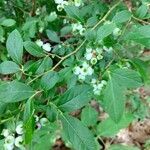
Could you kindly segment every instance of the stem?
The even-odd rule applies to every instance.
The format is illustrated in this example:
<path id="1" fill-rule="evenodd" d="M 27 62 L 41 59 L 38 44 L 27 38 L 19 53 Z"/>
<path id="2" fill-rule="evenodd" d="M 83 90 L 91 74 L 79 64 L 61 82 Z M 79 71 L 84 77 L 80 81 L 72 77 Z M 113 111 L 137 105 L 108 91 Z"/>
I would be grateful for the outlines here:
<path id="1" fill-rule="evenodd" d="M 55 70 L 63 61 L 69 57 L 74 54 L 78 51 L 79 51 L 80 48 L 85 44 L 86 40 L 84 40 L 80 45 L 77 49 L 76 47 L 76 50 L 61 58 L 59 62 L 51 69 L 41 74 L 34 78 L 30 81 L 27 83 L 30 84 L 31 83 L 40 77 L 51 71 Z"/>
<path id="2" fill-rule="evenodd" d="M 136 16 L 132 16 L 132 18 L 139 22 L 141 22 L 141 23 L 150 25 L 150 23 L 140 19 L 135 17 Z"/>
<path id="3" fill-rule="evenodd" d="M 28 99 L 30 100 L 38 94 L 44 91 L 42 89 L 41 91 L 37 91 Z"/>
<path id="4" fill-rule="evenodd" d="M 47 56 L 57 57 L 57 58 L 61 59 L 62 57 L 56 54 L 48 53 L 47 52 Z"/>
<path id="5" fill-rule="evenodd" d="M 106 14 L 105 16 L 104 14 L 104 17 L 91 29 L 93 30 L 97 28 L 97 26 L 99 26 L 102 22 L 106 20 L 106 19 L 113 10 L 119 5 L 122 0 L 121 0 L 112 7 L 110 9 Z"/>
<path id="6" fill-rule="evenodd" d="M 27 83 L 29 84 L 33 82 L 34 81 L 47 73 L 56 69 L 63 61 L 71 56 L 79 51 L 81 47 L 85 44 L 87 40 L 86 39 L 78 46 L 80 47 L 78 47 L 72 52 L 63 57 L 61 57 L 60 61 L 51 69 L 41 74 L 34 78 L 30 81 Z M 122 0 L 121 0 L 112 7 L 111 8 L 106 14 L 105 16 L 104 14 L 104 17 L 91 29 L 92 31 L 96 29 L 102 22 L 106 20 L 106 19 L 113 10 L 119 5 Z"/>
<path id="7" fill-rule="evenodd" d="M 36 0 L 32 0 L 32 5 L 31 16 L 34 16 L 35 14 L 36 4 Z"/>
<path id="8" fill-rule="evenodd" d="M 2 124 L 12 119 L 13 118 L 15 117 L 13 116 L 11 117 L 0 121 L 0 124 Z"/>

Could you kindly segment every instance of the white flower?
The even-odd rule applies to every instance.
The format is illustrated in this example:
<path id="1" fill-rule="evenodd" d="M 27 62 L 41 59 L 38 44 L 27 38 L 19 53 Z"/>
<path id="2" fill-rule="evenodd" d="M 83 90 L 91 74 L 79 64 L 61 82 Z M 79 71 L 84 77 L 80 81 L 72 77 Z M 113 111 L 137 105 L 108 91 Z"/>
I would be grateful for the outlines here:
<path id="1" fill-rule="evenodd" d="M 77 30 L 77 24 L 72 24 L 72 30 L 73 32 Z"/>
<path id="2" fill-rule="evenodd" d="M 69 3 L 67 1 L 63 1 L 63 5 L 68 5 Z"/>
<path id="3" fill-rule="evenodd" d="M 2 132 L 1 136 L 2 134 L 5 138 L 6 137 L 10 135 L 10 131 L 7 129 L 3 129 Z"/>
<path id="4" fill-rule="evenodd" d="M 84 28 L 83 28 L 79 30 L 80 35 L 83 35 L 85 33 L 86 29 Z"/>
<path id="5" fill-rule="evenodd" d="M 63 24 L 65 24 L 69 23 L 69 20 L 65 19 L 63 20 Z"/>
<path id="6" fill-rule="evenodd" d="M 93 78 L 91 81 L 92 84 L 95 84 L 97 82 L 96 79 Z"/>
<path id="7" fill-rule="evenodd" d="M 86 62 L 83 62 L 82 66 L 85 70 L 86 69 L 89 67 L 89 64 Z"/>
<path id="8" fill-rule="evenodd" d="M 96 48 L 96 52 L 99 54 L 102 54 L 102 48 Z"/>
<path id="9" fill-rule="evenodd" d="M 14 149 L 14 145 L 12 144 L 4 144 L 4 149 L 7 150 L 13 150 Z"/>
<path id="10" fill-rule="evenodd" d="M 79 75 L 81 72 L 81 68 L 78 66 L 77 65 L 74 69 L 74 73 L 75 75 Z"/>
<path id="11" fill-rule="evenodd" d="M 37 8 L 35 12 L 36 15 L 40 15 L 40 12 L 41 14 L 40 8 Z"/>
<path id="12" fill-rule="evenodd" d="M 79 80 L 85 80 L 85 75 L 80 74 L 78 77 Z"/>
<path id="13" fill-rule="evenodd" d="M 39 120 L 39 117 L 36 115 L 34 115 L 35 121 L 36 122 L 40 121 Z"/>
<path id="14" fill-rule="evenodd" d="M 57 15 L 55 11 L 54 11 L 50 13 L 50 16 L 56 19 L 57 17 Z"/>
<path id="15" fill-rule="evenodd" d="M 55 0 L 55 3 L 58 4 L 63 4 L 63 1 L 65 0 Z"/>
<path id="16" fill-rule="evenodd" d="M 41 129 L 42 126 L 41 125 L 39 122 L 36 123 L 37 129 Z"/>
<path id="17" fill-rule="evenodd" d="M 100 91 L 99 90 L 95 90 L 94 93 L 96 95 L 100 95 Z"/>
<path id="18" fill-rule="evenodd" d="M 15 140 L 14 136 L 10 135 L 6 137 L 5 140 L 5 144 L 13 145 Z"/>
<path id="19" fill-rule="evenodd" d="M 94 71 L 90 66 L 90 65 L 86 63 L 88 62 L 83 62 L 82 67 L 82 73 L 81 74 L 86 76 L 87 75 L 92 75 Z"/>
<path id="20" fill-rule="evenodd" d="M 23 134 L 24 133 L 23 128 L 23 123 L 22 123 L 18 125 L 17 125 L 16 129 L 16 133 L 19 134 Z"/>
<path id="21" fill-rule="evenodd" d="M 100 82 L 104 85 L 106 85 L 108 83 L 104 80 L 103 80 Z"/>
<path id="22" fill-rule="evenodd" d="M 103 86 L 103 85 L 104 84 L 100 83 L 97 85 L 97 89 L 101 90 Z"/>
<path id="23" fill-rule="evenodd" d="M 103 56 L 100 54 L 98 54 L 97 59 L 99 60 L 103 59 Z"/>
<path id="24" fill-rule="evenodd" d="M 88 67 L 87 71 L 87 75 L 92 75 L 94 71 L 91 67 Z"/>
<path id="25" fill-rule="evenodd" d="M 85 76 L 87 75 L 87 69 L 89 68 L 84 67 L 86 68 L 82 67 L 80 71 L 80 75 Z"/>
<path id="26" fill-rule="evenodd" d="M 62 11 L 64 7 L 64 5 L 68 5 L 68 2 L 63 0 L 55 0 L 55 2 L 57 5 L 58 3 L 57 8 L 58 11 Z"/>
<path id="27" fill-rule="evenodd" d="M 41 126 L 45 126 L 48 122 L 48 119 L 46 118 L 41 118 L 40 121 Z"/>
<path id="28" fill-rule="evenodd" d="M 86 48 L 86 52 L 88 53 L 92 52 L 92 48 Z"/>
<path id="29" fill-rule="evenodd" d="M 22 149 L 24 148 L 23 143 L 23 137 L 22 136 L 18 136 L 15 140 L 15 146 Z"/>
<path id="30" fill-rule="evenodd" d="M 92 52 L 89 52 L 85 53 L 85 56 L 86 60 L 91 60 L 93 56 L 93 53 Z"/>
<path id="31" fill-rule="evenodd" d="M 81 6 L 82 2 L 82 0 L 74 0 L 75 7 L 76 5 L 77 7 Z"/>
<path id="32" fill-rule="evenodd" d="M 93 91 L 95 95 L 100 95 L 101 89 L 102 89 L 102 85 L 100 84 L 94 84 L 93 87 L 94 88 Z"/>
<path id="33" fill-rule="evenodd" d="M 40 27 L 39 30 L 40 33 L 42 33 L 44 29 L 44 27 Z"/>
<path id="34" fill-rule="evenodd" d="M 96 58 L 92 58 L 91 60 L 91 64 L 94 65 L 97 63 L 97 59 Z"/>
<path id="35" fill-rule="evenodd" d="M 62 6 L 64 5 L 57 5 L 57 9 L 58 11 L 62 11 L 64 7 Z"/>
<path id="36" fill-rule="evenodd" d="M 76 66 L 74 69 L 74 74 L 77 75 L 78 75 L 78 79 L 81 80 L 85 80 L 85 77 L 88 75 L 92 75 L 94 71 L 87 62 L 83 62 L 82 67 Z"/>
<path id="37" fill-rule="evenodd" d="M 93 86 L 93 91 L 95 95 L 100 95 L 102 90 L 105 84 L 106 86 L 107 82 L 104 80 L 103 80 L 99 83 L 97 84 L 95 81 L 95 79 L 92 86 Z M 91 81 L 91 83 L 92 83 L 92 82 Z"/>
<path id="38" fill-rule="evenodd" d="M 43 45 L 43 41 L 39 39 L 38 40 L 37 39 L 35 43 L 40 47 L 44 46 Z"/>
<path id="39" fill-rule="evenodd" d="M 74 23 L 76 24 L 72 24 L 72 30 L 73 32 L 82 30 L 83 29 L 83 25 L 82 27 L 81 23 Z"/>
<path id="40" fill-rule="evenodd" d="M 79 22 L 76 27 L 76 30 L 80 30 L 79 31 L 83 29 L 83 27 Z"/>
<path id="41" fill-rule="evenodd" d="M 45 45 L 44 43 L 42 47 L 45 51 L 50 52 L 51 51 L 51 47 L 50 43 L 46 43 Z"/>

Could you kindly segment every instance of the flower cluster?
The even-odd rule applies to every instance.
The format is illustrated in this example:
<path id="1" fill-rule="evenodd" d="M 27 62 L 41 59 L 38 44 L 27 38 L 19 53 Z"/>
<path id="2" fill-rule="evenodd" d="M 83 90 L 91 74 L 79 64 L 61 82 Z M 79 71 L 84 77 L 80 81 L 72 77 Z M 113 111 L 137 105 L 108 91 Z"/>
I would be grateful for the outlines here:
<path id="1" fill-rule="evenodd" d="M 45 126 L 48 122 L 48 119 L 46 118 L 40 118 L 36 115 L 33 117 L 35 117 L 35 121 L 36 123 L 37 129 L 41 129 L 40 128 Z"/>
<path id="2" fill-rule="evenodd" d="M 25 148 L 23 144 L 24 138 L 23 140 L 23 135 L 24 131 L 23 128 L 23 124 L 22 122 L 20 123 L 16 126 L 15 133 L 14 133 L 7 129 L 3 129 L 2 134 L 5 138 L 4 141 L 4 149 L 7 150 L 13 150 L 15 147 L 20 149 L 21 150 L 25 150 Z M 15 136 L 16 135 L 18 136 Z"/>
<path id="3" fill-rule="evenodd" d="M 51 51 L 51 47 L 50 43 L 45 43 L 44 45 L 43 40 L 42 42 L 39 38 L 36 42 L 37 45 L 45 50 L 45 51 L 50 52 Z"/>
<path id="4" fill-rule="evenodd" d="M 82 0 L 78 0 L 70 1 L 69 2 L 65 0 L 55 0 L 55 2 L 57 5 L 57 9 L 58 11 L 62 11 L 63 10 L 65 5 L 70 5 L 68 4 L 75 5 L 77 7 L 82 6 L 80 5 L 84 5 L 83 4 Z"/>
<path id="5" fill-rule="evenodd" d="M 94 65 L 98 62 L 96 61 L 103 59 L 102 52 L 103 52 L 101 48 L 97 48 L 94 50 L 91 48 L 86 48 L 86 51 L 85 56 L 84 54 L 86 60 L 90 61 L 91 64 Z"/>
<path id="6" fill-rule="evenodd" d="M 55 0 L 55 3 L 59 5 L 57 5 L 57 10 L 60 11 L 62 11 L 63 10 L 65 5 L 68 5 L 68 2 L 64 0 Z"/>
<path id="7" fill-rule="evenodd" d="M 81 66 L 76 66 L 74 69 L 74 74 L 77 75 L 79 80 L 85 80 L 85 77 L 88 76 L 92 75 L 94 71 L 90 65 L 86 62 L 83 62 Z"/>
<path id="8" fill-rule="evenodd" d="M 74 34 L 80 33 L 78 34 L 83 35 L 85 33 L 85 29 L 80 22 L 76 23 L 73 23 L 72 26 L 72 30 Z"/>
<path id="9" fill-rule="evenodd" d="M 104 80 L 103 80 L 100 82 L 95 79 L 92 79 L 91 83 L 93 87 L 93 91 L 95 95 L 100 95 L 103 87 L 108 83 Z"/>

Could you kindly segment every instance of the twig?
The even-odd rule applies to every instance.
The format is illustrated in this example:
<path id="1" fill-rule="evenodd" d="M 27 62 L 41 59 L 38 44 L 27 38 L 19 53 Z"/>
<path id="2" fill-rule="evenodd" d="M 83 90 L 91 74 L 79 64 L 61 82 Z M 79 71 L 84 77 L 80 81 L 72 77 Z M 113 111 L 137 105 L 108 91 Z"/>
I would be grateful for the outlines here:
<path id="1" fill-rule="evenodd" d="M 112 7 L 111 8 L 106 14 L 105 16 L 104 14 L 104 17 L 91 29 L 93 30 L 97 28 L 97 26 L 99 26 L 102 22 L 106 20 L 106 19 L 113 10 L 123 1 L 121 0 Z"/>
<path id="2" fill-rule="evenodd" d="M 139 22 L 141 22 L 141 23 L 150 25 L 150 22 L 147 22 L 138 18 L 137 18 L 134 16 L 132 16 L 132 18 Z"/>

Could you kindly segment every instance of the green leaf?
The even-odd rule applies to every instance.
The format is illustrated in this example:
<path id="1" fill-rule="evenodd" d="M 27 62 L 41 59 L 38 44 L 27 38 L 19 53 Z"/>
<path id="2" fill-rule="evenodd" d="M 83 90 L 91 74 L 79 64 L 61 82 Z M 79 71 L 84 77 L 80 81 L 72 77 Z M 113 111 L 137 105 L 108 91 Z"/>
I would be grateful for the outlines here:
<path id="1" fill-rule="evenodd" d="M 28 40 L 29 36 L 30 38 L 34 38 L 37 31 L 37 22 L 36 18 L 32 18 L 34 17 L 30 18 L 30 20 L 25 20 L 27 21 L 23 24 L 22 29 L 24 33 L 24 35 Z"/>
<path id="2" fill-rule="evenodd" d="M 80 108 L 87 104 L 91 99 L 91 95 L 92 91 L 91 92 L 91 87 L 90 87 L 86 85 L 79 85 L 75 86 L 65 92 L 59 99 L 59 101 L 57 105 L 58 105 L 59 109 L 61 109 L 63 111 L 70 112 Z"/>
<path id="3" fill-rule="evenodd" d="M 61 29 L 60 33 L 61 31 L 61 36 L 63 36 L 67 34 L 72 32 L 72 27 L 68 25 L 69 26 L 65 26 Z"/>
<path id="4" fill-rule="evenodd" d="M 57 43 L 60 43 L 60 39 L 56 33 L 57 32 L 55 32 L 51 30 L 46 30 L 47 35 L 50 40 Z"/>
<path id="5" fill-rule="evenodd" d="M 58 114 L 57 116 L 58 112 L 57 109 L 51 106 L 48 106 L 46 111 L 46 115 L 48 119 L 50 122 L 54 122 L 57 118 Z"/>
<path id="6" fill-rule="evenodd" d="M 97 127 L 97 131 L 99 136 L 101 136 L 108 137 L 113 136 L 119 132 L 121 128 L 122 129 L 128 127 L 128 126 L 133 120 L 133 116 L 130 114 L 125 114 L 118 123 L 114 122 L 110 117 L 99 123 Z"/>
<path id="7" fill-rule="evenodd" d="M 1 25 L 7 27 L 9 27 L 15 25 L 16 21 L 13 19 L 4 19 L 0 24 Z"/>
<path id="8" fill-rule="evenodd" d="M 109 115 L 113 121 L 114 120 L 115 122 L 119 122 L 122 117 L 123 113 L 124 113 L 125 101 L 124 93 L 122 92 L 124 92 L 124 88 L 122 88 L 112 77 L 108 82 L 106 88 L 104 92 L 104 102 L 103 100 L 105 110 Z"/>
<path id="9" fill-rule="evenodd" d="M 5 61 L 1 63 L 0 66 L 0 74 L 12 74 L 17 72 L 21 69 L 19 67 L 15 62 L 11 61 Z"/>
<path id="10" fill-rule="evenodd" d="M 81 116 L 81 123 L 82 121 L 84 125 L 85 124 L 87 126 L 94 126 L 97 122 L 98 117 L 98 113 L 95 109 L 90 106 L 85 107 L 82 111 Z"/>
<path id="11" fill-rule="evenodd" d="M 97 16 L 94 16 L 90 17 L 87 21 L 87 23 L 86 23 L 88 27 L 91 27 L 95 25 L 98 21 L 98 17 Z"/>
<path id="12" fill-rule="evenodd" d="M 142 5 L 138 8 L 136 12 L 136 16 L 140 18 L 144 18 L 148 12 L 149 7 L 148 6 L 147 4 L 144 4 Z"/>
<path id="13" fill-rule="evenodd" d="M 116 69 L 116 70 L 112 72 L 112 75 L 113 77 L 119 85 L 123 86 L 127 88 L 136 88 L 140 86 L 142 86 L 142 81 L 139 75 L 136 71 L 128 69 Z"/>
<path id="14" fill-rule="evenodd" d="M 43 76 L 42 75 L 41 81 L 41 85 L 44 90 L 48 90 L 54 87 L 59 80 L 59 76 L 57 72 L 52 71 L 50 72 L 49 72 Z"/>
<path id="15" fill-rule="evenodd" d="M 11 103 L 21 101 L 26 99 L 30 97 L 35 93 L 30 86 L 27 85 L 23 83 L 16 81 L 11 81 L 13 82 L 8 82 L 0 85 L 0 102 L 7 103 Z"/>
<path id="16" fill-rule="evenodd" d="M 144 81 L 148 81 L 149 76 L 148 73 L 148 65 L 145 61 L 141 61 L 143 60 L 137 58 L 133 58 L 132 60 L 131 58 L 131 62 L 139 72 L 144 80 Z"/>
<path id="17" fill-rule="evenodd" d="M 43 71 L 46 71 L 50 69 L 51 68 L 52 68 L 53 63 L 51 58 L 49 57 L 45 57 L 36 71 L 36 74 L 40 74 L 45 72 Z"/>
<path id="18" fill-rule="evenodd" d="M 30 41 L 26 41 L 25 43 L 24 41 L 24 46 L 27 52 L 36 57 L 41 57 L 45 56 L 45 54 L 43 50 L 41 49 L 43 48 L 41 48 L 36 44 L 35 43 Z"/>
<path id="19" fill-rule="evenodd" d="M 75 6 L 67 5 L 69 6 L 65 6 L 64 9 L 69 16 L 81 22 L 83 22 L 83 17 L 82 17 L 80 12 L 78 8 Z"/>
<path id="20" fill-rule="evenodd" d="M 102 40 L 111 34 L 115 28 L 116 27 L 115 24 L 111 23 L 107 24 L 105 24 L 98 29 L 97 34 L 97 40 L 101 41 Z"/>
<path id="21" fill-rule="evenodd" d="M 20 63 L 22 62 L 23 50 L 23 41 L 21 36 L 19 32 L 18 32 L 16 29 L 12 31 L 9 35 L 7 40 L 6 45 L 8 52 L 11 57 L 15 62 Z"/>
<path id="22" fill-rule="evenodd" d="M 125 10 L 119 12 L 113 17 L 112 21 L 115 23 L 123 23 L 128 21 L 131 17 L 131 13 L 129 11 Z"/>
<path id="23" fill-rule="evenodd" d="M 84 126 L 83 125 L 79 120 L 75 118 L 68 115 L 62 114 L 61 113 L 60 117 L 63 127 L 64 133 L 69 141 L 72 143 L 74 149 L 77 150 L 96 150 L 96 143 L 93 135 L 89 130 L 89 129 Z"/>
<path id="24" fill-rule="evenodd" d="M 34 130 L 35 125 L 34 124 L 34 115 L 33 117 L 34 113 L 33 100 L 34 99 L 29 99 L 26 104 L 25 106 L 24 115 L 24 122 L 25 136 L 25 143 L 27 144 L 31 142 Z"/>
<path id="25" fill-rule="evenodd" d="M 86 39 L 89 41 L 94 41 L 95 40 L 97 35 L 96 36 L 96 31 L 93 31 L 90 29 L 86 31 L 84 35 L 85 35 Z"/>
<path id="26" fill-rule="evenodd" d="M 134 29 L 130 31 L 128 35 L 126 36 L 126 40 L 132 40 L 143 45 L 148 48 L 150 48 L 150 25 L 144 25 L 146 26 L 142 26 Z"/>
<path id="27" fill-rule="evenodd" d="M 51 123 L 43 127 L 39 130 L 36 130 L 34 133 L 30 147 L 31 150 L 40 150 L 44 149 L 45 150 L 49 150 L 49 149 L 51 150 L 53 145 L 54 145 L 58 134 L 58 131 L 57 131 L 59 128 L 58 124 L 54 123 Z"/>

